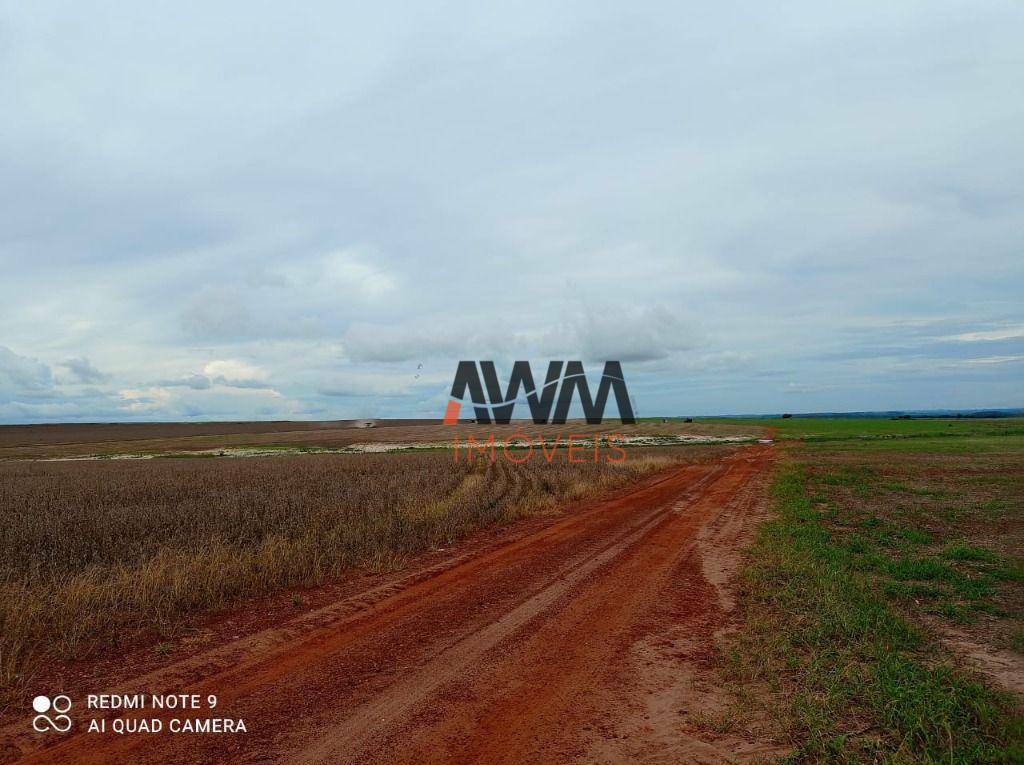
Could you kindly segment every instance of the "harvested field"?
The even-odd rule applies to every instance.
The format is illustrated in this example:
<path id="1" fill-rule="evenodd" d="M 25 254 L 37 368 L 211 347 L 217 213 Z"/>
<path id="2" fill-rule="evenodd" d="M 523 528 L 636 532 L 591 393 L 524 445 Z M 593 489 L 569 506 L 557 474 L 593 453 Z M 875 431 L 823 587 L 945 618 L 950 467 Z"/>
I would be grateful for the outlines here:
<path id="1" fill-rule="evenodd" d="M 421 552 L 449 545 L 476 529 L 554 510 L 561 504 L 606 491 L 676 463 L 703 463 L 725 454 L 725 446 L 635 450 L 624 463 L 586 462 L 569 465 L 564 450 L 515 466 L 504 460 L 456 463 L 443 452 L 254 458 L 246 460 L 200 459 L 163 459 L 134 462 L 59 462 L 11 461 L 0 464 L 0 667 L 5 688 L 20 688 L 42 658 L 80 658 L 112 646 L 131 644 L 143 633 L 156 640 L 176 633 L 187 615 L 294 586 L 307 587 L 334 580 L 357 568 L 380 571 L 397 569 Z"/>
<path id="2" fill-rule="evenodd" d="M 461 424 L 448 427 L 437 422 L 406 420 L 378 420 L 373 428 L 357 427 L 357 421 L 307 423 L 303 422 L 181 424 L 41 425 L 0 427 L 0 460 L 175 452 L 194 452 L 251 446 L 274 447 L 342 448 L 369 442 L 397 444 L 412 443 L 451 442 L 455 437 L 465 444 L 471 435 L 478 440 L 485 440 L 494 433 L 498 439 L 516 435 L 550 439 L 561 436 L 564 441 L 571 434 L 581 437 L 593 437 L 615 432 L 629 437 L 678 435 L 755 438 L 762 428 L 747 424 L 662 423 L 642 422 L 635 425 L 589 425 L 581 421 L 572 421 L 562 425 L 536 425 L 529 421 L 517 421 L 505 426 Z"/>
<path id="3" fill-rule="evenodd" d="M 85 718 L 67 738 L 33 736 L 14 723 L 0 733 L 12 762 L 181 763 L 210 762 L 504 762 L 754 762 L 781 750 L 754 730 L 745 735 L 717 735 L 702 715 L 720 701 L 707 685 L 716 636 L 732 607 L 726 579 L 740 563 L 737 553 L 764 512 L 763 493 L 772 446 L 673 449 L 678 462 L 629 489 L 576 505 L 564 516 L 533 519 L 500 538 L 484 539 L 397 579 L 384 579 L 285 622 L 265 624 L 254 632 L 139 673 L 130 659 L 121 661 L 109 690 L 162 692 L 182 688 L 219 697 L 218 713 L 245 719 L 248 732 L 241 736 L 98 736 L 85 733 Z M 108 718 L 132 720 L 169 713 L 112 712 Z M 96 682 L 69 679 L 64 687 L 77 696 Z"/>

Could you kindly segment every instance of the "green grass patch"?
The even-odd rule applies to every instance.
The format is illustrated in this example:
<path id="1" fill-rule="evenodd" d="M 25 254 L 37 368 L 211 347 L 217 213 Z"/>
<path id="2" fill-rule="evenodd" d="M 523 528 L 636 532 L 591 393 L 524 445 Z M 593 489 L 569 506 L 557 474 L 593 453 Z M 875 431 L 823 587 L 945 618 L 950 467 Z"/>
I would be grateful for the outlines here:
<path id="1" fill-rule="evenodd" d="M 919 557 L 897 559 L 890 562 L 887 573 L 895 579 L 899 580 L 936 581 L 954 581 L 957 577 L 957 573 L 947 564 L 933 556 L 923 556 Z"/>
<path id="2" fill-rule="evenodd" d="M 794 747 L 791 762 L 949 763 L 960 764 L 1024 762 L 1024 729 L 1011 700 L 946 662 L 939 646 L 897 610 L 896 603 L 905 599 L 940 601 L 939 607 L 961 608 L 947 597 L 976 581 L 953 567 L 958 558 L 921 554 L 891 558 L 874 550 L 868 531 L 883 529 L 886 523 L 873 517 L 860 520 L 861 531 L 843 536 L 830 527 L 828 514 L 813 506 L 807 471 L 791 463 L 781 468 L 772 489 L 777 518 L 763 525 L 743 580 L 743 601 L 748 624 L 733 646 L 731 666 L 738 679 L 762 681 L 789 700 L 785 726 Z"/>
<path id="3" fill-rule="evenodd" d="M 913 528 L 903 528 L 898 531 L 899 536 L 904 540 L 912 544 L 919 545 L 924 545 L 931 544 L 932 540 L 932 535 L 926 532 Z"/>
<path id="4" fill-rule="evenodd" d="M 982 547 L 963 543 L 958 543 L 947 547 L 943 554 L 947 558 L 951 560 L 972 562 L 993 563 L 998 562 L 1000 559 L 998 555 Z"/>
<path id="5" fill-rule="evenodd" d="M 809 442 L 819 441 L 900 439 L 915 438 L 983 437 L 1024 436 L 1024 418 L 962 419 L 934 418 L 922 418 L 906 420 L 882 418 L 797 418 L 788 419 L 772 418 L 712 418 L 706 422 L 776 427 L 776 438 L 781 440 L 794 439 Z"/>

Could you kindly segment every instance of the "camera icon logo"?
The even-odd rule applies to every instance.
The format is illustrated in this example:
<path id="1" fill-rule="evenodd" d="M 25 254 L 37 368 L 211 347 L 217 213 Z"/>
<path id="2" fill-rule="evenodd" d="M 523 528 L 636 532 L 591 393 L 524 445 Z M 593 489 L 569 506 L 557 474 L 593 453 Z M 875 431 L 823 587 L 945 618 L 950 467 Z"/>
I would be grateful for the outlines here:
<path id="1" fill-rule="evenodd" d="M 62 733 L 68 732 L 72 726 L 72 721 L 68 713 L 72 705 L 71 699 L 66 695 L 56 695 L 52 700 L 48 696 L 42 695 L 36 696 L 32 702 L 33 710 L 38 714 L 33 718 L 32 727 L 38 732 L 44 732 L 51 730 Z"/>

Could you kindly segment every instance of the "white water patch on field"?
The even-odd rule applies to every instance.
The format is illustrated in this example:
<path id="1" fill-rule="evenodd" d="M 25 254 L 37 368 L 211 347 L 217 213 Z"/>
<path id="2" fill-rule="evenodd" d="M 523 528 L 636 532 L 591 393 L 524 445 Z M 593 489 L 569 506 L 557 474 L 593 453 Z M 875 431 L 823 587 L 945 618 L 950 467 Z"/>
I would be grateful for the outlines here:
<path id="1" fill-rule="evenodd" d="M 665 436 L 655 435 L 653 436 L 627 436 L 616 438 L 610 443 L 603 438 L 599 439 L 601 446 L 634 447 L 643 447 L 702 444 L 750 443 L 757 439 L 752 436 L 737 436 L 723 437 L 676 435 Z M 471 447 L 475 450 L 491 447 L 491 439 L 474 439 L 473 441 L 417 442 L 375 442 L 354 444 L 343 449 L 333 450 L 339 452 L 362 453 L 385 453 L 399 451 L 433 449 L 462 449 Z M 496 448 L 525 449 L 530 447 L 539 448 L 543 445 L 546 449 L 557 448 L 568 448 L 569 444 L 568 439 L 515 439 L 507 440 L 495 438 L 493 444 Z M 595 443 L 593 438 L 574 438 L 572 442 L 573 448 L 582 448 L 593 447 Z"/>
<path id="2" fill-rule="evenodd" d="M 275 456 L 298 456 L 310 454 L 363 454 L 405 451 L 463 449 L 472 446 L 473 450 L 488 449 L 493 445 L 490 439 L 467 441 L 419 442 L 368 442 L 339 447 L 269 447 L 251 446 L 227 447 L 199 450 L 128 454 L 94 455 L 42 458 L 35 461 L 141 460 L 159 458 L 241 458 Z M 752 443 L 758 439 L 754 436 L 644 435 L 640 436 L 619 436 L 610 443 L 603 437 L 599 439 L 601 446 L 632 447 L 649 447 L 683 445 Z M 569 448 L 569 439 L 513 439 L 508 441 L 495 437 L 492 442 L 495 448 L 525 449 L 530 447 Z M 573 447 L 585 448 L 595 446 L 594 438 L 574 438 L 572 440 Z"/>

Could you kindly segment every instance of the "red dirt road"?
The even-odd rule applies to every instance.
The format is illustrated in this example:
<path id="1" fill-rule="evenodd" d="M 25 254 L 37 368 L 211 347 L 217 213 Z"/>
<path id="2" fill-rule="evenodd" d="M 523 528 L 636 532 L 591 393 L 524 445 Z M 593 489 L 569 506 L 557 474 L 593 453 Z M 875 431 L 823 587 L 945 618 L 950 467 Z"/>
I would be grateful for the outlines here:
<path id="1" fill-rule="evenodd" d="M 65 737 L 52 733 L 19 737 L 15 762 L 32 763 L 386 763 L 718 762 L 745 759 L 768 750 L 742 740 L 707 741 L 685 717 L 715 708 L 714 694 L 702 672 L 731 604 L 725 583 L 737 564 L 737 552 L 763 508 L 764 485 L 773 447 L 756 444 L 717 462 L 679 467 L 504 544 L 471 553 L 331 605 L 296 623 L 270 629 L 126 683 L 117 693 L 183 692 L 218 695 L 216 715 L 245 720 L 247 734 L 170 735 L 166 722 L 183 713 L 133 712 L 127 718 L 163 718 L 164 733 L 125 735 L 86 733 L 85 699 L 75 698 L 75 729 Z"/>

